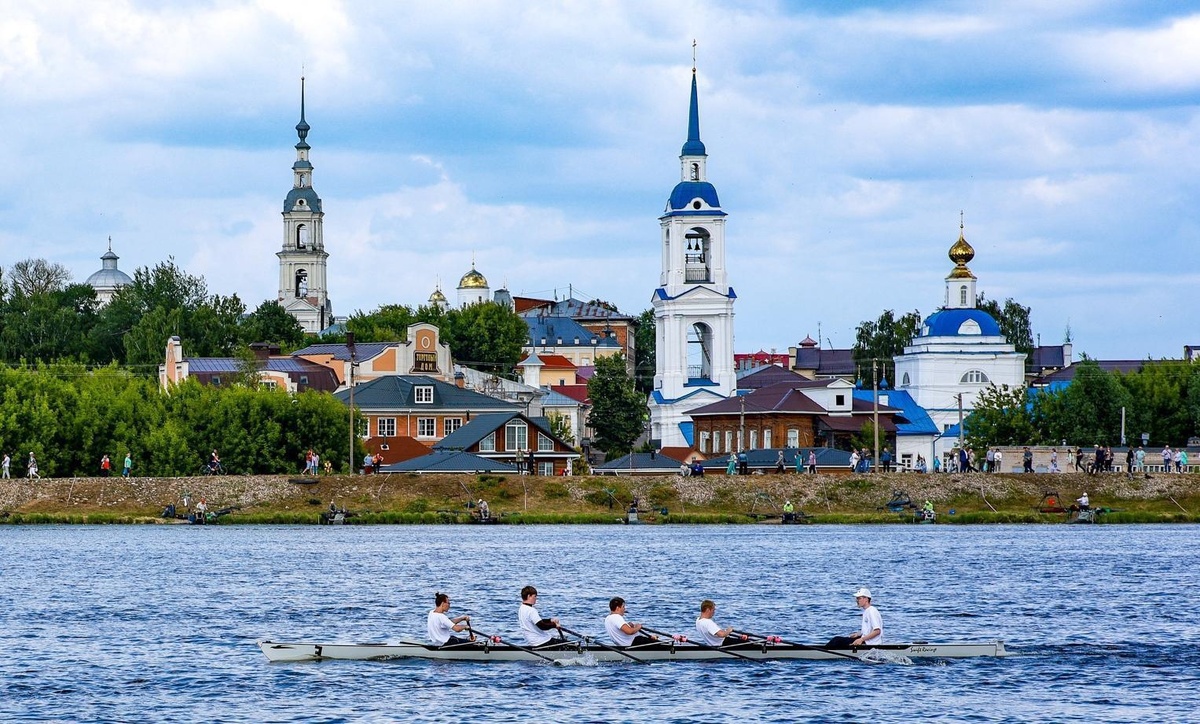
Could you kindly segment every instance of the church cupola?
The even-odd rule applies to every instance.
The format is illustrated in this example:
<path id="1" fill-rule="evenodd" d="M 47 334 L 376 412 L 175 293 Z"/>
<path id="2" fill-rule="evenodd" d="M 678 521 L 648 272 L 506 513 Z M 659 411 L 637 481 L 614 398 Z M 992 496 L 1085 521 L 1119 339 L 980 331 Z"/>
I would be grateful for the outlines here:
<path id="1" fill-rule="evenodd" d="M 974 250 L 965 238 L 963 218 L 960 213 L 960 234 L 956 242 L 951 247 L 947 256 L 956 264 L 946 279 L 946 294 L 944 308 L 948 309 L 967 308 L 974 308 L 976 301 L 976 278 L 967 265 L 974 257 Z"/>
<path id="2" fill-rule="evenodd" d="M 328 255 L 323 244 L 323 213 L 321 200 L 312 187 L 313 167 L 309 159 L 310 146 L 306 139 L 311 128 L 305 117 L 305 80 L 302 76 L 300 120 L 295 127 L 299 141 L 295 144 L 296 159 L 293 165 L 293 186 L 285 198 L 283 206 L 284 238 L 281 251 L 276 254 L 280 261 L 280 279 L 277 299 L 282 306 L 298 320 L 306 332 L 318 333 L 332 323 L 332 307 L 328 298 L 326 282 L 326 266 Z"/>

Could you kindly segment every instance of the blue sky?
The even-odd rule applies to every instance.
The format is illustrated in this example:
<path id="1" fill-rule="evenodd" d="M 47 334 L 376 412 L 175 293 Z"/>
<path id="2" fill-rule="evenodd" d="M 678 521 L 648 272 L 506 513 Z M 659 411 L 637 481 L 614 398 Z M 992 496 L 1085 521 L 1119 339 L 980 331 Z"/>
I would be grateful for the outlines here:
<path id="1" fill-rule="evenodd" d="M 323 201 L 334 313 L 425 301 L 439 279 L 449 297 L 473 258 L 495 288 L 505 283 L 514 294 L 606 298 L 632 314 L 647 308 L 658 277 L 658 216 L 679 174 L 677 156 L 685 136 L 692 39 L 697 39 L 702 136 L 709 154 L 708 173 L 725 207 L 738 351 L 784 349 L 808 335 L 850 347 L 856 325 L 886 310 L 932 312 L 939 305 L 962 210 L 981 292 L 1027 304 L 1043 344 L 1060 343 L 1069 326 L 1077 351 L 1101 358 L 1179 357 L 1185 344 L 1200 344 L 1194 312 L 1200 299 L 1200 3 L 1007 0 L 992 2 L 572 2 L 262 2 L 69 2 L 12 4 L 0 16 L 0 268 L 32 255 L 62 262 L 81 280 L 99 267 L 109 234 L 126 272 L 171 257 L 219 293 L 237 293 L 250 308 L 276 294 L 281 202 L 290 188 L 301 69 L 306 75 L 314 185 Z"/>

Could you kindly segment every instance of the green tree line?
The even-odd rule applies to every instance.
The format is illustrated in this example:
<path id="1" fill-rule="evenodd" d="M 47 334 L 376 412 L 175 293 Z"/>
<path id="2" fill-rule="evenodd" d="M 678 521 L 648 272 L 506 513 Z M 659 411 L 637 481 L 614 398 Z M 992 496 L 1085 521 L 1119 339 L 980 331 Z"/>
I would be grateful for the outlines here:
<path id="1" fill-rule="evenodd" d="M 1085 358 L 1077 364 L 1074 380 L 1068 386 L 1058 389 L 1034 389 L 990 386 L 981 392 L 966 423 L 966 443 L 976 449 L 997 445 L 1058 445 L 1065 441 L 1068 446 L 1120 445 L 1121 417 L 1124 408 L 1127 443 L 1141 445 L 1141 433 L 1148 433 L 1150 445 L 1183 445 L 1200 431 L 1200 365 L 1180 360 L 1147 361 L 1140 370 L 1124 374 L 1102 370 L 1096 362 Z"/>
<path id="2" fill-rule="evenodd" d="M 189 380 L 164 392 L 154 381 L 113 366 L 90 370 L 76 362 L 0 368 L 0 450 L 11 455 L 14 476 L 20 474 L 31 451 L 37 458 L 42 476 L 98 476 L 102 455 L 109 455 L 117 472 L 127 452 L 132 456 L 134 476 L 194 476 L 216 448 L 227 471 L 233 474 L 281 474 L 301 471 L 306 451 L 311 448 L 342 473 L 350 468 L 350 423 L 347 408 L 329 394 L 313 392 L 295 394 L 252 386 L 211 387 Z M 354 459 L 361 459 L 362 450 L 359 444 Z"/>

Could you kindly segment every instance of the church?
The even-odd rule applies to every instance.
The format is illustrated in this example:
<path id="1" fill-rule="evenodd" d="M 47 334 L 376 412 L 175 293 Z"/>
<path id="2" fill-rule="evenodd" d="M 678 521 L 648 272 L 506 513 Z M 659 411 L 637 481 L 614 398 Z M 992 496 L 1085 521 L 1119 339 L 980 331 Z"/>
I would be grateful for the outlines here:
<path id="1" fill-rule="evenodd" d="M 670 195 L 660 222 L 661 274 L 652 298 L 656 329 L 656 369 L 649 401 L 652 439 L 661 447 L 691 447 L 694 437 L 689 412 L 734 395 L 737 388 L 733 343 L 733 307 L 736 295 L 729 282 L 725 260 L 725 217 L 714 185 L 707 180 L 707 153 L 700 136 L 696 70 L 693 66 L 687 136 L 680 155 L 680 178 Z"/>
<path id="2" fill-rule="evenodd" d="M 324 246 L 322 201 L 312 186 L 313 166 L 309 159 L 310 145 L 306 141 L 310 128 L 305 119 L 304 78 L 301 78 L 301 96 L 300 119 L 295 128 L 299 139 L 295 146 L 296 159 L 293 165 L 293 186 L 285 198 L 282 211 L 284 231 L 282 249 L 275 254 L 279 260 L 279 279 L 277 302 L 290 314 L 295 317 L 305 332 L 311 334 L 319 333 L 334 322 L 331 302 L 328 295 L 327 278 L 327 261 L 329 255 Z"/>

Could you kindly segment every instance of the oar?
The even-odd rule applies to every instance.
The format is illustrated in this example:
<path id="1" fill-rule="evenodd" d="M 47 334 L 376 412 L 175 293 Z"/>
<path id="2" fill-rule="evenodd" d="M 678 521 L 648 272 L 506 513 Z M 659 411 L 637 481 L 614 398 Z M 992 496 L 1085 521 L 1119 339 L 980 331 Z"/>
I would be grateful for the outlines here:
<path id="1" fill-rule="evenodd" d="M 545 660 L 556 665 L 563 665 L 561 662 L 553 658 L 542 654 L 530 648 L 507 642 L 503 642 L 508 646 Z M 477 633 L 495 643 L 500 643 L 504 640 L 499 636 L 488 635 L 482 632 L 471 630 L 471 633 Z"/>
<path id="2" fill-rule="evenodd" d="M 762 640 L 769 642 L 780 643 L 806 650 L 819 651 L 841 657 L 861 661 L 871 661 L 854 654 L 847 654 L 832 649 L 789 641 L 777 636 L 769 636 L 741 631 L 735 631 L 735 633 Z"/>
<path id="3" fill-rule="evenodd" d="M 580 634 L 565 627 L 559 626 L 560 630 L 568 634 L 581 639 L 587 644 L 593 644 L 605 650 L 617 653 L 638 663 L 645 664 L 651 663 L 646 660 L 638 658 L 622 650 L 605 644 L 590 637 Z"/>
<path id="4" fill-rule="evenodd" d="M 712 646 L 702 643 L 691 641 L 685 636 L 672 634 L 647 627 L 643 625 L 643 630 L 684 643 L 689 643 L 701 649 L 715 651 L 738 658 L 743 659 L 757 663 L 763 663 L 762 660 L 743 655 L 721 647 Z"/>

